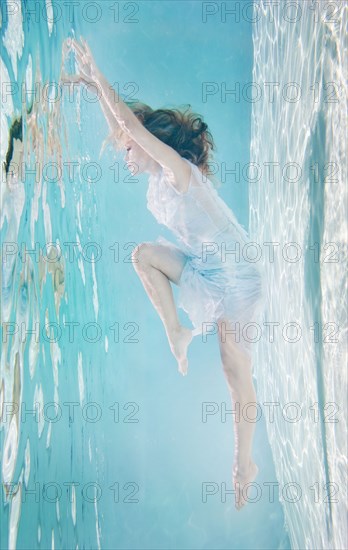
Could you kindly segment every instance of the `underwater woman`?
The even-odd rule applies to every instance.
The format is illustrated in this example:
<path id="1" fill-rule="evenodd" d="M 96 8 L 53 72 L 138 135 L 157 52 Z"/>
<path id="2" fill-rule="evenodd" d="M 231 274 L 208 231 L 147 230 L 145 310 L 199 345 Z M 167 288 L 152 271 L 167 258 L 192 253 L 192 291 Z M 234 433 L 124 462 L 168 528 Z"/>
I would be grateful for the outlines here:
<path id="1" fill-rule="evenodd" d="M 148 173 L 147 207 L 159 223 L 165 225 L 176 238 L 176 245 L 160 237 L 156 242 L 143 242 L 136 247 L 132 256 L 134 267 L 151 302 L 162 320 L 171 350 L 177 361 L 179 373 L 186 375 L 188 368 L 187 349 L 194 336 L 208 331 L 217 334 L 222 365 L 232 402 L 242 411 L 245 405 L 257 402 L 252 376 L 252 356 L 250 342 L 242 336 L 242 327 L 257 318 L 264 299 L 263 275 L 257 265 L 229 252 L 248 243 L 248 235 L 231 210 L 218 194 L 209 175 L 209 163 L 214 145 L 214 140 L 203 118 L 188 109 L 153 109 L 144 103 L 123 101 L 101 73 L 85 40 L 69 40 L 69 48 L 74 50 L 78 67 L 76 75 L 62 77 L 63 81 L 94 85 L 98 88 L 100 104 L 110 128 L 110 134 L 119 150 L 125 150 L 125 161 L 130 173 Z M 234 418 L 235 450 L 233 469 L 233 481 L 236 493 L 236 508 L 240 509 L 247 502 L 243 487 L 257 478 L 258 468 L 252 458 L 252 445 L 255 426 L 241 415 L 239 419 Z M 194 326 L 194 330 L 184 326 L 179 321 L 171 284 L 178 285 L 178 306 L 185 310 Z"/>

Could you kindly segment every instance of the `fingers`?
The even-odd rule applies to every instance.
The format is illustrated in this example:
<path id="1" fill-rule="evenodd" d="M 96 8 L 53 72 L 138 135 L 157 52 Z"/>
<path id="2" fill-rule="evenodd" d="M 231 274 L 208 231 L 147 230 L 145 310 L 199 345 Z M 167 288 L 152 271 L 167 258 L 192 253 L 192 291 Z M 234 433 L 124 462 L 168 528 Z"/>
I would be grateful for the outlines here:
<path id="1" fill-rule="evenodd" d="M 93 70 L 93 66 L 94 62 L 93 57 L 85 40 L 81 37 L 80 37 L 82 44 L 79 44 L 74 38 L 72 41 L 72 46 L 74 50 L 75 54 L 75 58 L 78 66 L 79 72 L 83 75 L 82 79 L 83 78 L 87 80 L 90 80 Z"/>
<path id="2" fill-rule="evenodd" d="M 73 43 L 73 47 L 75 51 L 76 55 L 77 54 L 82 58 L 85 54 L 84 50 L 82 48 L 78 43 L 74 41 Z"/>
<path id="3" fill-rule="evenodd" d="M 80 52 L 79 50 L 75 50 L 75 56 L 77 64 L 80 70 L 83 71 L 84 66 L 88 65 L 88 63 L 86 63 L 86 58 L 85 54 Z"/>
<path id="4" fill-rule="evenodd" d="M 89 56 L 85 53 L 80 53 L 82 52 L 76 50 L 75 53 L 75 57 L 79 67 L 81 71 L 86 72 L 90 72 L 92 67 L 92 61 Z"/>
<path id="5" fill-rule="evenodd" d="M 81 45 L 74 39 L 73 38 L 72 45 L 75 51 L 76 56 L 77 56 L 81 61 L 86 54 L 86 53 Z"/>
<path id="6" fill-rule="evenodd" d="M 93 63 L 94 60 L 93 55 L 85 39 L 82 36 L 80 37 L 81 45 L 76 42 L 76 46 L 82 57 L 82 60 L 89 63 Z"/>
<path id="7" fill-rule="evenodd" d="M 72 45 L 72 43 L 73 39 L 71 37 L 67 37 L 63 42 L 63 46 L 68 47 L 66 48 L 71 49 Z"/>
<path id="8" fill-rule="evenodd" d="M 85 40 L 81 35 L 80 37 L 80 41 L 85 51 L 88 50 L 88 46 L 86 41 Z"/>
<path id="9" fill-rule="evenodd" d="M 61 78 L 62 82 L 69 83 L 89 83 L 91 78 L 91 71 L 92 57 L 89 52 L 90 52 L 89 48 L 85 40 L 80 36 L 81 43 L 80 45 L 74 36 L 73 38 L 69 38 L 64 42 L 64 46 L 70 49 L 73 49 L 75 54 L 75 59 L 77 66 L 76 75 L 69 75 L 63 74 Z"/>
<path id="10" fill-rule="evenodd" d="M 88 55 L 92 57 L 92 53 L 90 48 L 86 40 L 81 36 L 80 35 L 80 40 L 83 46 L 85 51 Z"/>
<path id="11" fill-rule="evenodd" d="M 90 49 L 87 43 L 83 37 L 80 37 L 81 44 L 78 43 L 76 39 L 74 39 L 74 46 L 81 56 L 87 56 L 92 57 L 92 54 Z"/>

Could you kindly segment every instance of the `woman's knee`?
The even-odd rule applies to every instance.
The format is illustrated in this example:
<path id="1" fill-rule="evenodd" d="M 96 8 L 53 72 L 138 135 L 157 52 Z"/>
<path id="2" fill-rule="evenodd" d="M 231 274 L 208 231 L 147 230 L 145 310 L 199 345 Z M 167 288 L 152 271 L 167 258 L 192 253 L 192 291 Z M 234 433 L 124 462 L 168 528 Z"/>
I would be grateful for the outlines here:
<path id="1" fill-rule="evenodd" d="M 152 268 L 154 268 L 160 271 L 173 283 L 178 284 L 180 280 L 181 274 L 187 259 L 184 253 L 180 249 L 173 245 L 173 246 L 164 245 L 150 242 L 144 242 L 137 246 L 134 250 L 132 255 L 132 259 L 134 267 L 139 274 Z"/>
<path id="2" fill-rule="evenodd" d="M 147 266 L 151 265 L 151 260 L 153 256 L 153 243 L 149 242 L 143 242 L 136 246 L 131 255 L 133 265 L 134 269 L 142 269 Z"/>

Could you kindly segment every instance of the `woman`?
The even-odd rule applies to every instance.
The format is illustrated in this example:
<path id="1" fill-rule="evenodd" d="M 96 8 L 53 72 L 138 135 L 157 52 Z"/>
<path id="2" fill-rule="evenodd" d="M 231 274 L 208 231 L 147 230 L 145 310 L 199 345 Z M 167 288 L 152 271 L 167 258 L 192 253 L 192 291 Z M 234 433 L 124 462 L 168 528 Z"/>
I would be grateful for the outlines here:
<path id="1" fill-rule="evenodd" d="M 246 232 L 238 223 L 233 213 L 221 199 L 207 176 L 209 172 L 208 164 L 210 149 L 214 148 L 213 138 L 200 117 L 188 111 L 183 113 L 176 109 L 154 109 L 141 103 L 127 104 L 116 94 L 97 67 L 87 43 L 81 37 L 81 45 L 74 39 L 70 45 L 74 48 L 79 68 L 77 77 L 64 76 L 63 81 L 93 83 L 98 86 L 101 105 L 118 148 L 126 147 L 125 161 L 130 172 L 149 173 L 149 187 L 147 193 L 147 206 L 159 222 L 167 226 L 177 237 L 178 247 L 162 238 L 155 243 L 146 242 L 139 245 L 133 253 L 134 266 L 149 297 L 163 322 L 171 350 L 177 360 L 179 371 L 184 375 L 188 372 L 187 349 L 195 333 L 217 334 L 223 368 L 233 403 L 239 405 L 241 413 L 246 404 L 257 401 L 253 384 L 250 343 L 243 333 L 243 326 L 253 320 L 260 309 L 264 296 L 262 278 L 255 264 L 244 259 L 241 248 L 249 241 Z M 245 504 L 247 496 L 243 490 L 244 485 L 255 479 L 258 469 L 251 456 L 254 424 L 241 416 L 235 423 L 235 457 L 233 472 L 237 510 Z M 170 283 L 179 284 L 179 304 L 189 315 L 195 327 L 194 331 L 180 324 Z"/>

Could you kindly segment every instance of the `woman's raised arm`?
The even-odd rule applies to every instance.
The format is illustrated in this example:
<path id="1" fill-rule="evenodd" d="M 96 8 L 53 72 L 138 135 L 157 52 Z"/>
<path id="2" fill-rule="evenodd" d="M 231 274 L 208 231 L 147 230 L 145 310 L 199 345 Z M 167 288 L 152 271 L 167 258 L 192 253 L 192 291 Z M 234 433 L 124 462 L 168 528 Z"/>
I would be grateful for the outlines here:
<path id="1" fill-rule="evenodd" d="M 109 120 L 112 115 L 120 128 L 155 160 L 161 165 L 170 169 L 177 175 L 188 176 L 188 166 L 174 149 L 160 140 L 145 128 L 132 111 L 112 87 L 98 68 L 91 52 L 85 40 L 81 38 L 82 47 L 76 40 L 72 40 L 72 46 L 74 47 L 82 79 L 98 84 L 103 98 L 109 110 L 107 116 Z"/>

